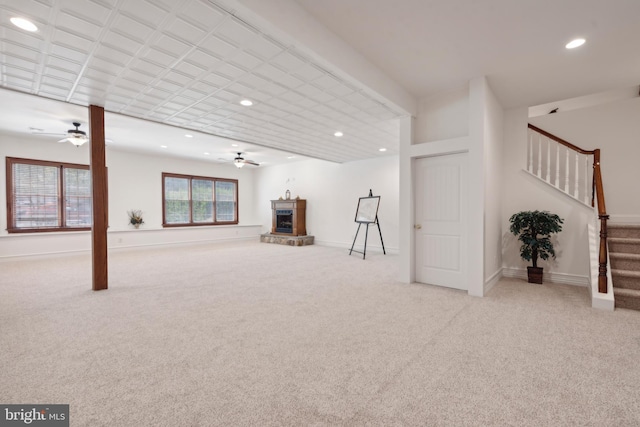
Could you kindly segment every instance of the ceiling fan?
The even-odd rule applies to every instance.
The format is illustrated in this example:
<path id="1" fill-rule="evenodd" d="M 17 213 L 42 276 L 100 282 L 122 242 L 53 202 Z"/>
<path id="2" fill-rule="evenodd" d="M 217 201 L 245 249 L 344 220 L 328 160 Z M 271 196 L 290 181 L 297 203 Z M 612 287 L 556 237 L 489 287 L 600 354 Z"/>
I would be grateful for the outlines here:
<path id="1" fill-rule="evenodd" d="M 79 130 L 80 122 L 72 122 L 76 129 L 71 129 L 67 131 L 67 137 L 57 142 L 70 142 L 76 146 L 80 146 L 87 142 L 89 139 L 84 131 Z"/>
<path id="2" fill-rule="evenodd" d="M 58 133 L 48 133 L 42 132 L 42 129 L 35 128 L 31 127 L 30 129 L 33 134 L 42 135 L 49 135 L 64 136 L 66 137 L 58 141 L 59 143 L 66 142 L 70 142 L 77 147 L 78 147 L 89 141 L 89 139 L 84 131 L 79 130 L 80 122 L 73 122 L 73 126 L 76 128 L 68 130 L 66 134 Z"/>
<path id="3" fill-rule="evenodd" d="M 243 164 L 249 164 L 255 166 L 259 166 L 259 163 L 257 163 L 251 160 L 246 159 L 246 161 L 241 155 L 243 154 L 240 152 L 236 153 L 239 154 L 234 159 L 234 163 L 236 167 L 241 168 L 245 165 Z"/>

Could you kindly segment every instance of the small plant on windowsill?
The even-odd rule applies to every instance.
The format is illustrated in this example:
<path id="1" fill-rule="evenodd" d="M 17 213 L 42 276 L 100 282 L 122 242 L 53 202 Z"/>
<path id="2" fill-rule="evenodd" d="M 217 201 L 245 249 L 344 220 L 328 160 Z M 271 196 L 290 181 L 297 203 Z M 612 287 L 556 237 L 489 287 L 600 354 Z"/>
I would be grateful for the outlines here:
<path id="1" fill-rule="evenodd" d="M 140 225 L 144 223 L 141 210 L 131 210 L 127 212 L 129 217 L 129 223 L 135 227 L 135 228 L 139 228 Z"/>

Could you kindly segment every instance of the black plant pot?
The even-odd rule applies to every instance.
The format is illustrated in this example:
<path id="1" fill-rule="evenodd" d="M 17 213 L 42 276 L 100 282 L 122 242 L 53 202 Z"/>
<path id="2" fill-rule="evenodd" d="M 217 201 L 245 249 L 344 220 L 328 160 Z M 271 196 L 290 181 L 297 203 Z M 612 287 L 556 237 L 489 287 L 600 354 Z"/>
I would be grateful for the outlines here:
<path id="1" fill-rule="evenodd" d="M 531 283 L 542 284 L 543 282 L 543 268 L 539 267 L 527 267 L 528 277 L 528 282 Z"/>

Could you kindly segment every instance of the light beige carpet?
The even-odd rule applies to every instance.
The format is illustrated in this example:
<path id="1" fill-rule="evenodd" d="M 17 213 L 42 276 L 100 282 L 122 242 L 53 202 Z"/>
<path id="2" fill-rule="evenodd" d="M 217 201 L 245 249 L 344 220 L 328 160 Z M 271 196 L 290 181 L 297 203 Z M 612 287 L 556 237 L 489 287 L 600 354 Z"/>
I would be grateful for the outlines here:
<path id="1" fill-rule="evenodd" d="M 366 261 L 341 249 L 316 246 L 292 247 L 253 242 L 120 252 L 110 254 L 110 290 L 91 292 L 89 255 L 0 263 L 0 403 L 70 403 L 71 426 L 233 426 L 306 425 L 535 426 L 640 426 L 640 313 L 624 310 L 605 312 L 590 309 L 586 288 L 547 284 L 534 285 L 518 280 L 501 280 L 486 298 L 473 298 L 463 292 L 418 284 L 397 283 L 397 256 L 369 253 Z"/>

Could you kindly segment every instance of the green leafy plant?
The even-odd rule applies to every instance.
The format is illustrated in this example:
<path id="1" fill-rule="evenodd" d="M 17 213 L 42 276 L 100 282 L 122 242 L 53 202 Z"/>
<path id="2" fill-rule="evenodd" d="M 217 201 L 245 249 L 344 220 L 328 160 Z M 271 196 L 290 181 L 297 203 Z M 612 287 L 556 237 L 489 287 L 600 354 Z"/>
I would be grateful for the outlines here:
<path id="1" fill-rule="evenodd" d="M 135 225 L 133 226 L 139 225 L 144 223 L 141 210 L 131 210 L 127 212 L 129 219 L 130 224 Z"/>
<path id="2" fill-rule="evenodd" d="M 561 232 L 563 220 L 557 215 L 544 211 L 539 211 L 522 211 L 511 216 L 510 221 L 511 222 L 510 231 L 519 238 L 518 239 L 522 244 L 520 248 L 520 254 L 523 259 L 527 261 L 532 261 L 533 267 L 537 267 L 538 257 L 546 261 L 551 255 L 555 260 L 555 253 L 553 245 L 550 240 L 550 234 Z"/>

